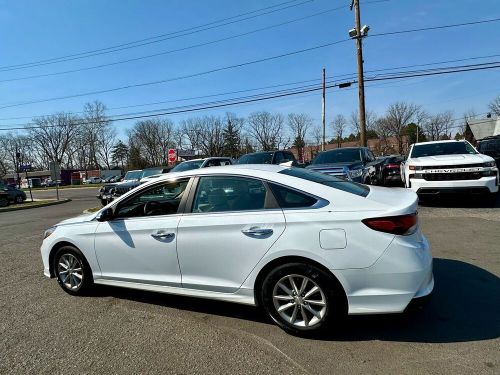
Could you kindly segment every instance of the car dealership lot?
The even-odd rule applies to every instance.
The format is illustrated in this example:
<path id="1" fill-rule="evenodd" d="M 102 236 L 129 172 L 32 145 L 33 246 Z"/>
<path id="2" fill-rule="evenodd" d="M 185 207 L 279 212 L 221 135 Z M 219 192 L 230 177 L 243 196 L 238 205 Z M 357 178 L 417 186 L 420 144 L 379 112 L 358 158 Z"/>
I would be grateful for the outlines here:
<path id="1" fill-rule="evenodd" d="M 203 372 L 260 373 L 322 373 L 345 372 L 414 373 L 438 372 L 479 373 L 498 373 L 500 345 L 500 230 L 500 205 L 498 199 L 495 207 L 481 207 L 481 202 L 464 198 L 445 201 L 427 202 L 419 208 L 424 233 L 428 236 L 434 254 L 436 286 L 433 298 L 424 310 L 411 314 L 386 316 L 350 317 L 341 331 L 313 340 L 290 336 L 266 320 L 255 308 L 212 301 L 112 288 L 99 288 L 94 296 L 82 298 L 70 297 L 62 291 L 54 280 L 43 277 L 39 249 L 43 230 L 55 223 L 97 205 L 96 188 L 60 190 L 61 197 L 71 198 L 72 202 L 56 206 L 0 214 L 0 310 L 3 318 L 0 322 L 0 372 L 62 372 L 69 369 L 85 372 L 146 372 L 199 373 Z M 55 191 L 46 192 L 36 191 L 34 198 L 55 197 Z"/>

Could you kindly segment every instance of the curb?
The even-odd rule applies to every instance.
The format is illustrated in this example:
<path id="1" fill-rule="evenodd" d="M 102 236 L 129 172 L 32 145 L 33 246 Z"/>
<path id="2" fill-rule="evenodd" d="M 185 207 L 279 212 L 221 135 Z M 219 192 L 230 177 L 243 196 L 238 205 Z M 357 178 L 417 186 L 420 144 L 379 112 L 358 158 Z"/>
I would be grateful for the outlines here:
<path id="1" fill-rule="evenodd" d="M 44 207 L 61 204 L 66 203 L 71 201 L 71 199 L 65 199 L 57 201 L 56 201 L 34 206 L 18 206 L 20 207 L 7 208 L 0 210 L 0 214 L 2 212 L 16 211 L 20 210 L 33 209 L 37 208 Z"/>

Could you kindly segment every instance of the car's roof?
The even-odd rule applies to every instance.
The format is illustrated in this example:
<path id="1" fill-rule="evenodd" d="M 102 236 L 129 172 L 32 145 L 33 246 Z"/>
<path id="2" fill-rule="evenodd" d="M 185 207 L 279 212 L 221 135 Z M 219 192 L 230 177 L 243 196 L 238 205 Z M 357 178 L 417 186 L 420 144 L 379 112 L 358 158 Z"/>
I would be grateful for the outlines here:
<path id="1" fill-rule="evenodd" d="M 342 148 L 337 148 L 329 150 L 322 151 L 325 152 L 329 152 L 343 150 L 355 149 L 357 150 L 361 149 L 365 149 L 368 147 L 340 147 Z"/>
<path id="2" fill-rule="evenodd" d="M 427 144 L 447 143 L 452 143 L 463 142 L 466 140 L 442 140 L 438 141 L 431 141 L 415 143 L 414 146 L 422 145 Z"/>
<path id="3" fill-rule="evenodd" d="M 207 174 L 207 173 L 212 174 L 241 174 L 258 175 L 259 171 L 268 172 L 275 172 L 275 173 L 287 168 L 283 166 L 268 164 L 240 164 L 238 165 L 218 166 L 216 167 L 202 168 L 179 172 L 171 172 L 167 174 L 163 174 L 160 178 L 154 180 L 157 181 L 164 179 L 171 179 L 177 177 L 198 175 Z"/>

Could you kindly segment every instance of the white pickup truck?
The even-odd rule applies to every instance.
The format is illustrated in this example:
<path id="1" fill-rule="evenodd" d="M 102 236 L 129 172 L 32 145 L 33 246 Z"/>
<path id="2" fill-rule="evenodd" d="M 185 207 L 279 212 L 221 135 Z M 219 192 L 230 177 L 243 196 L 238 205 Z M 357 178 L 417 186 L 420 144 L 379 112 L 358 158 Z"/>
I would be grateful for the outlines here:
<path id="1" fill-rule="evenodd" d="M 464 140 L 457 141 L 453 140 L 426 142 L 414 144 L 409 149 L 406 160 L 401 166 L 401 175 L 406 188 L 410 188 L 420 195 L 435 195 L 448 192 L 464 192 L 483 193 L 488 196 L 498 192 L 499 188 L 499 172 L 494 159 L 489 156 L 481 154 L 468 142 Z"/>

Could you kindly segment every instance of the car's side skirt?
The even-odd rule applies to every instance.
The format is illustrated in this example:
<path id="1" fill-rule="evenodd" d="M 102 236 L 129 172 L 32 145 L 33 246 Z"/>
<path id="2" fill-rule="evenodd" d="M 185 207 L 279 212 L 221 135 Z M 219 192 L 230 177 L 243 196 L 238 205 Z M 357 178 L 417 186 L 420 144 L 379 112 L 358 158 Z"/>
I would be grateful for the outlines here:
<path id="1" fill-rule="evenodd" d="M 243 304 L 248 305 L 255 305 L 255 301 L 253 289 L 240 289 L 234 293 L 225 293 L 210 291 L 192 289 L 163 285 L 159 285 L 117 280 L 103 279 L 98 278 L 94 280 L 94 283 L 104 285 L 121 287 L 156 292 L 179 295 L 209 299 Z"/>

